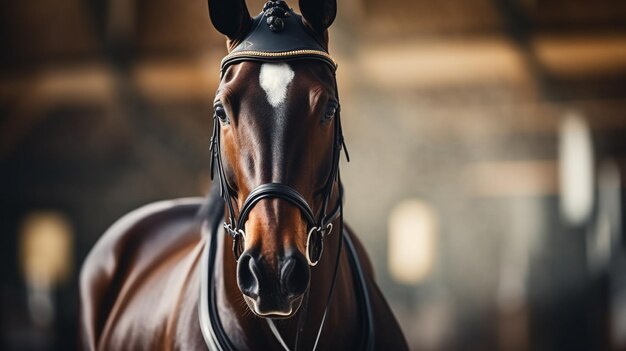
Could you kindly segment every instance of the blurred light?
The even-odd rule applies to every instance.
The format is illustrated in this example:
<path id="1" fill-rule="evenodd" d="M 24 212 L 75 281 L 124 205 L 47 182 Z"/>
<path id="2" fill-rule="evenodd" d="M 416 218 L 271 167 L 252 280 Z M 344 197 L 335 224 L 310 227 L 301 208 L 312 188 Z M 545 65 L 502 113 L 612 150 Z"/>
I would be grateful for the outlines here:
<path id="1" fill-rule="evenodd" d="M 427 277 L 431 271 L 435 257 L 437 226 L 436 212 L 427 204 L 418 200 L 409 200 L 401 203 L 394 207 L 389 218 L 389 228 L 388 261 L 390 273 L 395 280 L 401 283 L 410 284 L 418 283 Z"/>
<path id="2" fill-rule="evenodd" d="M 557 165 L 555 161 L 533 160 L 520 160 L 508 161 L 497 161 L 477 162 L 467 165 L 464 170 L 464 184 L 472 195 L 484 197 L 507 197 L 511 198 L 520 197 L 543 196 L 555 194 L 557 191 Z"/>
<path id="3" fill-rule="evenodd" d="M 505 38 L 496 36 L 483 38 L 458 40 L 454 39 L 438 41 L 416 40 L 389 41 L 382 44 L 363 46 L 363 55 L 356 55 L 359 59 L 358 63 L 362 73 L 366 75 L 368 80 L 387 89 L 400 89 L 424 87 L 432 88 L 436 86 L 475 84 L 483 84 L 489 82 L 504 82 L 523 83 L 527 78 L 527 73 L 521 56 L 512 44 Z"/>
<path id="4" fill-rule="evenodd" d="M 604 273 L 609 266 L 612 254 L 615 249 L 619 249 L 621 240 L 621 205 L 620 192 L 621 184 L 619 167 L 612 161 L 604 161 L 599 168 L 598 177 L 598 201 L 597 216 L 595 216 L 594 226 L 587 233 L 587 241 L 586 245 L 587 255 L 587 262 L 590 273 Z"/>
<path id="5" fill-rule="evenodd" d="M 618 271 L 619 275 L 612 276 L 611 289 L 611 298 L 610 302 L 611 306 L 611 337 L 614 350 L 622 350 L 626 348 L 626 279 L 624 279 L 625 272 L 622 261 L 622 268 Z"/>
<path id="6" fill-rule="evenodd" d="M 183 59 L 160 59 L 144 60 L 141 65 L 137 65 L 132 72 L 132 77 L 133 81 L 146 96 L 156 101 L 163 102 L 185 102 L 201 100 L 206 98 L 207 92 L 215 89 L 216 80 L 215 75 L 215 70 L 219 65 L 219 59 L 213 56 L 207 55 L 201 58 Z"/>
<path id="7" fill-rule="evenodd" d="M 602 163 L 600 167 L 598 183 L 599 183 L 599 196 L 598 203 L 600 211 L 608 216 L 610 225 L 612 230 L 611 245 L 613 249 L 617 250 L 621 249 L 622 239 L 621 235 L 622 231 L 622 203 L 621 194 L 622 184 L 621 180 L 622 175 L 618 164 L 614 160 L 609 160 Z"/>
<path id="8" fill-rule="evenodd" d="M 547 70 L 553 74 L 575 77 L 586 77 L 590 75 L 613 74 L 623 72 L 626 67 L 626 36 L 622 34 L 610 34 L 606 33 L 592 34 L 580 33 L 576 35 L 566 34 L 545 34 L 534 37 L 532 45 L 538 59 Z"/>
<path id="9" fill-rule="evenodd" d="M 83 101 L 95 103 L 102 102 L 107 103 L 111 101 L 115 94 L 115 84 L 110 68 L 101 62 L 95 61 L 79 65 L 75 65 L 46 70 L 39 74 L 33 82 L 33 92 L 35 99 L 40 103 L 57 104 L 65 102 L 70 103 L 79 101 Z"/>
<path id="10" fill-rule="evenodd" d="M 562 215 L 569 224 L 579 225 L 588 220 L 592 210 L 594 189 L 593 178 L 593 149 L 589 128 L 585 120 L 579 114 L 571 113 L 563 119 L 560 126 L 559 135 L 559 165 L 560 207 Z"/>
<path id="11" fill-rule="evenodd" d="M 31 316 L 35 324 L 44 327 L 49 326 L 54 318 L 54 305 L 52 299 L 52 290 L 54 286 L 68 278 L 72 262 L 72 232 L 69 223 L 63 215 L 53 212 L 37 212 L 27 216 L 22 225 L 20 236 L 20 255 L 21 265 L 28 289 L 28 302 Z"/>

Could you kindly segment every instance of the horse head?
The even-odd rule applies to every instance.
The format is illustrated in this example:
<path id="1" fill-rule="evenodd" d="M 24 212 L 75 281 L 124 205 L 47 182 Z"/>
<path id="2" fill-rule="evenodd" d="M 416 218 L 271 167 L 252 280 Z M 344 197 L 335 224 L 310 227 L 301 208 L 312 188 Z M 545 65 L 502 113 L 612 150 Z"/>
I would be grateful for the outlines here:
<path id="1" fill-rule="evenodd" d="M 334 62 L 327 53 L 328 43 L 327 29 L 333 22 L 336 12 L 336 0 L 299 0 L 302 16 L 296 14 L 282 1 L 269 1 L 258 16 L 251 19 L 244 0 L 209 0 L 209 14 L 214 27 L 228 38 L 229 53 L 222 62 L 221 79 L 214 101 L 214 128 L 212 142 L 212 170 L 218 176 L 226 208 L 225 229 L 232 236 L 234 257 L 237 261 L 237 281 L 248 307 L 258 316 L 277 318 L 289 317 L 296 313 L 309 287 L 312 267 L 322 258 L 323 241 L 331 232 L 334 223 L 338 223 L 342 199 L 338 171 L 339 155 L 343 145 Z"/>

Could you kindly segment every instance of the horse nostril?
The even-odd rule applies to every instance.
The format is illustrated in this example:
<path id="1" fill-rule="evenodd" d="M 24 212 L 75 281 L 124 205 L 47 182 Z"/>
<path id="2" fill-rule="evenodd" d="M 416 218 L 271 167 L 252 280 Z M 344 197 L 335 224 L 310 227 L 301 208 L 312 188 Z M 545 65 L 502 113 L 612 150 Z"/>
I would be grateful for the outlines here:
<path id="1" fill-rule="evenodd" d="M 246 295 L 254 299 L 258 296 L 259 290 L 259 286 L 260 272 L 255 260 L 250 253 L 243 253 L 238 262 L 237 272 L 237 276 L 238 284 L 242 292 Z"/>
<path id="2" fill-rule="evenodd" d="M 281 282 L 284 288 L 289 294 L 292 297 L 296 297 L 302 295 L 307 289 L 309 282 L 309 268 L 306 259 L 299 253 L 287 257 L 283 262 L 280 272 Z"/>

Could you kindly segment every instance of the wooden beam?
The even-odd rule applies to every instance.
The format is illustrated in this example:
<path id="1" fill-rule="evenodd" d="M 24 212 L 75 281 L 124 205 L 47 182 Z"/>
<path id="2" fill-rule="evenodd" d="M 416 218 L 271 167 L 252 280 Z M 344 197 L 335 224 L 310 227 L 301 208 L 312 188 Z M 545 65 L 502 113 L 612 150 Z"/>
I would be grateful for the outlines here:
<path id="1" fill-rule="evenodd" d="M 359 53 L 350 59 L 356 60 L 360 73 L 372 85 L 381 86 L 385 89 L 432 88 L 463 85 L 494 83 L 504 83 L 523 84 L 527 83 L 528 75 L 522 58 L 515 47 L 504 37 L 494 36 L 467 39 L 431 40 L 406 40 L 381 43 L 366 43 L 359 48 Z"/>
<path id="2" fill-rule="evenodd" d="M 626 34 L 619 34 L 613 33 L 601 35 L 539 35 L 533 41 L 533 48 L 540 62 L 550 73 L 571 78 L 585 77 L 601 75 L 622 74 L 626 73 Z"/>

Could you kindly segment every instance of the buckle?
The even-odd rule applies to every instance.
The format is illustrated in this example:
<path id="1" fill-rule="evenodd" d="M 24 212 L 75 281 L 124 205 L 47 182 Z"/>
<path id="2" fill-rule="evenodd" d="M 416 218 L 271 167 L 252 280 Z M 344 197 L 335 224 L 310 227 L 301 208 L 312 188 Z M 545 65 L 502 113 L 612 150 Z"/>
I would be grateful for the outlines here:
<path id="1" fill-rule="evenodd" d="M 306 257 L 307 261 L 310 266 L 316 266 L 319 262 L 321 255 L 323 251 L 323 236 L 319 227 L 316 226 L 310 229 L 307 237 L 306 248 Z M 311 238 L 314 238 L 314 242 L 312 242 Z"/>
<path id="2" fill-rule="evenodd" d="M 333 229 L 333 225 L 332 223 L 328 223 L 325 228 L 326 229 L 321 230 L 321 232 L 323 236 L 327 236 L 330 235 Z"/>
<path id="3" fill-rule="evenodd" d="M 244 245 L 245 233 L 243 230 L 239 229 L 236 230 L 232 228 L 232 224 L 224 222 L 223 226 L 227 234 L 232 237 L 233 241 L 232 251 L 236 262 L 240 257 L 244 250 Z"/>
<path id="4" fill-rule="evenodd" d="M 324 245 L 323 243 L 324 237 L 328 236 L 332 231 L 333 227 L 332 223 L 328 223 L 325 227 L 322 226 L 318 227 L 316 226 L 310 229 L 307 237 L 306 248 L 306 258 L 310 266 L 316 266 L 321 258 L 323 251 Z"/>
<path id="5" fill-rule="evenodd" d="M 227 234 L 233 238 L 235 238 L 240 235 L 245 238 L 245 233 L 243 230 L 239 229 L 237 230 L 233 229 L 232 225 L 233 224 L 224 222 L 223 224 L 223 228 L 225 229 Z"/>

